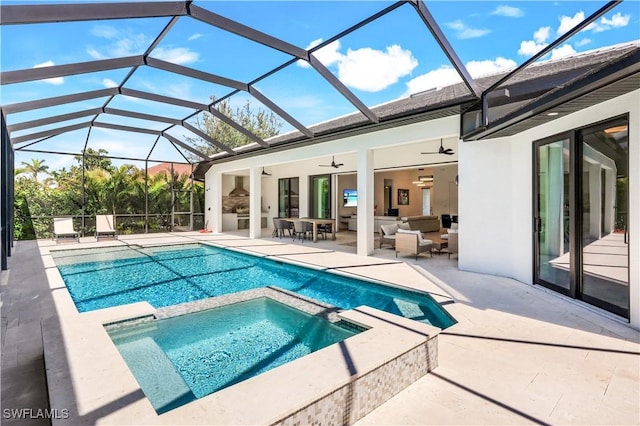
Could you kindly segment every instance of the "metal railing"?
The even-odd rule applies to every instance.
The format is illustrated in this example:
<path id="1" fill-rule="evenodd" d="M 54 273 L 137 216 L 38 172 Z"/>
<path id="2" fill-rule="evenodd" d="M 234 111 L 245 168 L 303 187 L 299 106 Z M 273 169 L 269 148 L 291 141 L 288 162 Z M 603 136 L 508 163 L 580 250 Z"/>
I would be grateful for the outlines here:
<path id="1" fill-rule="evenodd" d="M 187 231 L 204 229 L 204 213 L 169 213 L 165 214 L 114 214 L 115 229 L 119 235 Z M 21 217 L 20 220 L 30 222 L 35 234 L 35 238 L 40 239 L 52 238 L 53 224 L 54 217 L 73 217 L 74 227 L 82 236 L 91 236 L 95 234 L 96 216 L 80 215 L 60 215 L 58 216 L 35 216 Z"/>

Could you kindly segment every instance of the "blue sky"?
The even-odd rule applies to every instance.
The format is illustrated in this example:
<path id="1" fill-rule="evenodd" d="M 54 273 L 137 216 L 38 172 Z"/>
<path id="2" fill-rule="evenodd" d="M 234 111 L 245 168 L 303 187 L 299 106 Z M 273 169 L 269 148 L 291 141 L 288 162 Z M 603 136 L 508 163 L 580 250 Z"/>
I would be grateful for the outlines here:
<path id="1" fill-rule="evenodd" d="M 319 59 L 369 107 L 458 81 L 456 73 L 412 7 L 405 5 L 316 52 Z M 434 1 L 426 4 L 469 72 L 476 77 L 514 68 L 603 5 L 605 1 Z M 6 71 L 142 54 L 167 23 L 167 18 L 8 26 L 1 28 L 1 67 Z M 250 26 L 303 48 L 310 48 L 392 3 L 379 1 L 337 1 L 233 2 L 196 0 L 194 4 Z M 188 17 L 182 17 L 152 53 L 153 57 L 248 83 L 292 58 L 286 54 L 241 38 Z M 353 112 L 354 108 L 308 65 L 299 62 L 255 84 L 258 89 L 306 126 Z M 627 0 L 543 59 L 553 59 L 640 38 L 640 1 Z M 129 70 L 122 69 L 33 82 L 1 86 L 0 98 L 1 105 L 42 98 L 118 86 Z M 229 88 L 199 81 L 148 67 L 140 67 L 124 87 L 205 103 L 213 96 L 220 97 L 230 92 Z M 94 128 L 88 146 L 106 146 L 113 155 L 145 158 L 155 140 L 154 136 Z M 183 118 L 193 111 L 186 108 L 172 107 L 117 95 L 110 107 Z M 106 98 L 10 115 L 9 124 L 102 106 Z M 88 134 L 86 129 L 60 135 L 31 147 L 72 153 L 81 150 Z M 165 125 L 103 114 L 98 121 L 163 130 Z M 163 139 L 151 157 L 161 160 L 180 158 Z M 47 156 L 46 160 L 54 169 L 73 161 L 63 156 Z M 82 119 L 16 133 L 20 135 L 86 121 Z M 230 99 L 238 106 L 252 97 L 241 92 Z M 192 134 L 178 127 L 169 133 L 181 139 Z M 45 156 L 25 152 L 27 158 Z M 28 2 L 2 2 L 6 4 L 24 4 Z M 253 105 L 260 106 L 256 99 L 250 99 Z M 286 123 L 283 132 L 293 129 Z"/>

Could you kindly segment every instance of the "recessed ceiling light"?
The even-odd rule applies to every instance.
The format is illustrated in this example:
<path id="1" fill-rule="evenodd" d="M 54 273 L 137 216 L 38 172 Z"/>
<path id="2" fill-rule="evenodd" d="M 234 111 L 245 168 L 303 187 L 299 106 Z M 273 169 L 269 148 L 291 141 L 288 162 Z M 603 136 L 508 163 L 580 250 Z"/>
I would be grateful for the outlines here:
<path id="1" fill-rule="evenodd" d="M 560 113 L 556 112 L 550 112 L 546 114 L 549 116 L 556 116 Z"/>

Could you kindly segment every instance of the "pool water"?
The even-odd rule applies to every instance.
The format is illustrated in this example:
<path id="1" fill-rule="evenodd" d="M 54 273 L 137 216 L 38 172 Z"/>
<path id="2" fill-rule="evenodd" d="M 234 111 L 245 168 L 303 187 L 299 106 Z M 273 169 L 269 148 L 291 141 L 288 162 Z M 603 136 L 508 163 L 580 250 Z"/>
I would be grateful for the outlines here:
<path id="1" fill-rule="evenodd" d="M 365 305 L 436 326 L 444 329 L 454 324 L 455 320 L 436 302 L 427 294 L 336 275 L 210 246 L 196 244 L 184 246 L 145 248 L 86 249 L 82 255 L 56 251 L 52 254 L 77 308 L 81 312 L 142 301 L 146 301 L 156 308 L 268 286 L 275 286 L 345 309 L 351 309 L 361 305 Z"/>
<path id="2" fill-rule="evenodd" d="M 157 412 L 162 413 L 212 393 L 343 340 L 356 334 L 355 330 L 341 327 L 321 318 L 313 316 L 265 297 L 172 318 L 117 328 L 108 332 L 147 397 Z"/>

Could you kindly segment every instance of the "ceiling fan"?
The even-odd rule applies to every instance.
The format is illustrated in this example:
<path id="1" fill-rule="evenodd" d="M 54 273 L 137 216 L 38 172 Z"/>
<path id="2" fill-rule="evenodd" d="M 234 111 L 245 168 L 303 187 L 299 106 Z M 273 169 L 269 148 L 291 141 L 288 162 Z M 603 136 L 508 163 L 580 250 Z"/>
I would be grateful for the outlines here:
<path id="1" fill-rule="evenodd" d="M 334 157 L 333 155 L 331 164 L 322 164 L 318 166 L 323 167 L 329 167 L 338 168 L 344 165 L 344 163 L 340 163 L 336 164 L 335 161 Z"/>
<path id="2" fill-rule="evenodd" d="M 438 154 L 453 155 L 454 153 L 453 149 L 449 148 L 446 148 L 446 150 L 443 146 L 443 141 L 441 137 L 441 141 L 439 150 L 436 152 L 421 152 L 421 154 Z"/>
<path id="3" fill-rule="evenodd" d="M 271 173 L 266 172 L 263 166 L 262 169 L 261 176 L 271 176 Z"/>

